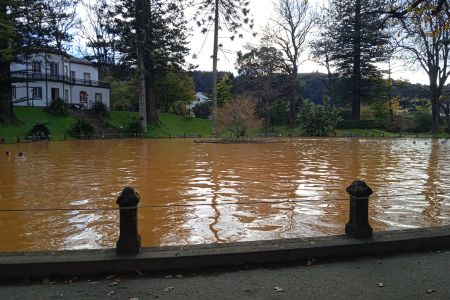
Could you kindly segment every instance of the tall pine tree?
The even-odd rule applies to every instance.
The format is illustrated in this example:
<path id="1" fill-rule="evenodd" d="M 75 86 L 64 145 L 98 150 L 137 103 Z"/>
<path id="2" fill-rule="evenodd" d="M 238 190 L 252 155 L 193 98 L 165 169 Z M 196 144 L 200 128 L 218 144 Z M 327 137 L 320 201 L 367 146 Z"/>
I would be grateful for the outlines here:
<path id="1" fill-rule="evenodd" d="M 157 108 L 155 88 L 155 83 L 158 76 L 163 76 L 168 67 L 179 68 L 185 64 L 185 57 L 188 53 L 187 42 L 188 32 L 187 21 L 184 14 L 186 0 L 154 0 L 150 1 L 140 0 L 118 0 L 116 4 L 116 8 L 121 18 L 116 18 L 119 28 L 121 29 L 119 47 L 123 55 L 122 62 L 140 66 L 139 76 L 144 76 L 145 84 L 146 114 L 147 122 L 158 127 L 160 123 L 157 113 Z M 138 57 L 142 57 L 142 62 Z M 140 90 L 143 90 L 141 85 Z"/>
<path id="2" fill-rule="evenodd" d="M 366 79 L 380 74 L 375 64 L 384 60 L 383 51 L 383 45 L 387 44 L 389 37 L 386 32 L 382 29 L 383 21 L 382 17 L 378 14 L 372 13 L 384 5 L 384 0 L 332 0 L 329 8 L 332 21 L 328 29 L 328 34 L 334 39 L 334 45 L 331 58 L 338 74 L 345 79 L 341 82 L 347 82 L 346 88 L 351 95 L 352 119 L 360 120 L 360 106 L 363 96 Z"/>

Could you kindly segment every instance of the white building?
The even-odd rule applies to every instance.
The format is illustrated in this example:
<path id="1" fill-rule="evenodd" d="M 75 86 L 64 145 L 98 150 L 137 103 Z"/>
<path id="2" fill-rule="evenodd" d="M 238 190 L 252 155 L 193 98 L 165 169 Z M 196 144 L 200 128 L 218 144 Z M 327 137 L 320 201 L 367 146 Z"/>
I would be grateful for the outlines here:
<path id="1" fill-rule="evenodd" d="M 207 101 L 211 100 L 209 99 L 207 94 L 202 92 L 197 92 L 195 96 L 197 97 L 197 100 L 193 102 L 193 105 Z"/>
<path id="2" fill-rule="evenodd" d="M 24 64 L 11 64 L 11 77 L 28 78 L 27 82 L 12 83 L 12 96 L 14 105 L 25 106 L 38 106 L 43 107 L 48 106 L 51 100 L 58 97 L 62 98 L 67 102 L 73 105 L 77 104 L 84 107 L 89 108 L 94 101 L 101 101 L 110 107 L 110 84 L 107 82 L 98 81 L 98 71 L 91 62 L 71 56 L 65 53 L 59 53 L 49 50 L 43 50 L 42 52 L 35 54 L 28 58 Z"/>

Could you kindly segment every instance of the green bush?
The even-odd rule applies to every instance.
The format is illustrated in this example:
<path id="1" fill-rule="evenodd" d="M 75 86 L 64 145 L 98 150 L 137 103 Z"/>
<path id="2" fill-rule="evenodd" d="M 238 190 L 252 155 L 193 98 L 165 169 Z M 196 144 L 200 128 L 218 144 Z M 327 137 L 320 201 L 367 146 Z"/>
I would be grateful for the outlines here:
<path id="1" fill-rule="evenodd" d="M 133 117 L 131 122 L 127 125 L 126 130 L 128 133 L 137 134 L 145 134 L 144 129 L 141 124 L 141 119 L 136 117 Z"/>
<path id="2" fill-rule="evenodd" d="M 92 114 L 96 115 L 94 116 L 108 117 L 109 115 L 109 113 L 108 108 L 106 104 L 100 101 L 95 101 L 92 105 L 90 110 Z"/>
<path id="3" fill-rule="evenodd" d="M 93 136 L 97 134 L 97 129 L 92 123 L 87 120 L 80 118 L 81 119 L 76 119 L 76 121 L 70 125 L 68 132 L 71 135 L 80 139 L 82 135 L 87 136 Z"/>
<path id="4" fill-rule="evenodd" d="M 40 133 L 44 133 L 45 136 L 47 136 L 51 133 L 49 129 L 46 125 L 50 124 L 50 122 L 42 120 L 41 121 L 37 121 L 27 134 L 28 135 L 35 135 L 36 132 Z"/>
<path id="5" fill-rule="evenodd" d="M 428 108 L 426 107 L 421 107 L 413 114 L 413 118 L 415 122 L 415 131 L 418 132 L 429 132 L 431 131 L 432 119 L 432 115 Z"/>
<path id="6" fill-rule="evenodd" d="M 337 123 L 337 129 L 379 129 L 380 127 L 380 123 L 375 120 L 342 120 Z"/>
<path id="7" fill-rule="evenodd" d="M 247 142 L 252 141 L 252 138 L 222 138 L 221 141 L 224 142 L 234 142 L 232 143 L 239 142 Z"/>
<path id="8" fill-rule="evenodd" d="M 60 116 L 69 116 L 71 113 L 69 109 L 68 103 L 63 99 L 58 97 L 59 98 L 52 99 L 49 105 L 45 110 L 49 113 L 53 115 Z"/>
<path id="9" fill-rule="evenodd" d="M 211 115 L 212 101 L 204 101 L 206 102 L 198 103 L 193 107 L 193 111 L 196 118 L 200 118 L 207 119 Z"/>

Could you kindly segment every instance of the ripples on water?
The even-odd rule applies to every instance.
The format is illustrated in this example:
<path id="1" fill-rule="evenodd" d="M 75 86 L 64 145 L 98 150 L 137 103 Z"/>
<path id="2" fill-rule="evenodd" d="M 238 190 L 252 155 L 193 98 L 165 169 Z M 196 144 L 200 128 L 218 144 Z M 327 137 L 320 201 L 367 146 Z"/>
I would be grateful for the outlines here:
<path id="1" fill-rule="evenodd" d="M 196 144 L 190 139 L 166 139 L 42 142 L 0 145 L 0 151 L 25 152 L 26 161 L 0 159 L 0 201 L 2 209 L 72 208 L 68 211 L 16 212 L 0 212 L 0 251 L 68 249 L 114 247 L 118 237 L 118 211 L 84 211 L 79 209 L 117 207 L 115 202 L 123 187 L 132 186 L 141 194 L 141 205 L 193 204 L 189 207 L 139 208 L 139 229 L 144 246 L 191 244 L 341 234 L 348 219 L 348 201 L 326 201 L 322 200 L 349 198 L 344 189 L 356 179 L 364 180 L 374 191 L 374 195 L 442 192 L 450 187 L 450 142 L 442 145 L 438 140 L 422 139 L 413 144 L 413 139 L 304 138 L 290 140 L 283 144 Z M 383 198 L 370 198 L 370 222 L 375 231 L 449 224 L 450 211 L 448 197 L 443 195 L 418 196 Z M 292 203 L 250 204 L 259 201 L 301 201 Z"/>

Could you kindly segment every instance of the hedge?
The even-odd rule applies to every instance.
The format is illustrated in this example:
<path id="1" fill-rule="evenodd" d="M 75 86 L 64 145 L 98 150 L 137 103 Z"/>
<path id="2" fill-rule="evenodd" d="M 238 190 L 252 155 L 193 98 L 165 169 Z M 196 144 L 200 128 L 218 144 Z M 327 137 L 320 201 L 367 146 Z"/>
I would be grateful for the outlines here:
<path id="1" fill-rule="evenodd" d="M 375 120 L 343 120 L 339 122 L 338 123 L 336 128 L 339 129 L 377 129 L 379 128 L 379 124 L 380 123 Z"/>

